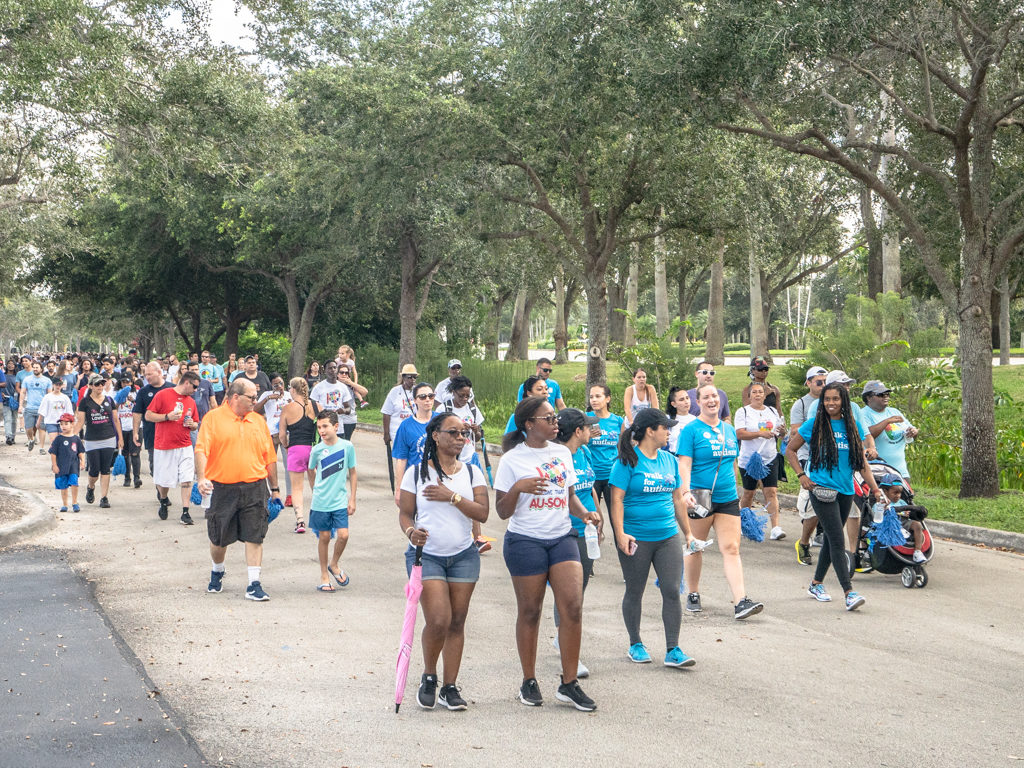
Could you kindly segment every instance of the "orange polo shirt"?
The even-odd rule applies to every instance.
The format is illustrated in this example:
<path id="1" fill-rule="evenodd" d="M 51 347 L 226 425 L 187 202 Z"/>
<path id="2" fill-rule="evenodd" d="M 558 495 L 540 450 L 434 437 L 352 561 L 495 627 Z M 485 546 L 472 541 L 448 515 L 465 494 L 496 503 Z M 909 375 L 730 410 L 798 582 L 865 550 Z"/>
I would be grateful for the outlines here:
<path id="1" fill-rule="evenodd" d="M 203 454 L 206 458 L 205 478 L 216 482 L 228 484 L 262 480 L 268 477 L 267 466 L 277 462 L 277 455 L 264 418 L 252 410 L 244 417 L 238 417 L 226 403 L 209 411 L 202 421 L 195 450 L 197 454 Z"/>

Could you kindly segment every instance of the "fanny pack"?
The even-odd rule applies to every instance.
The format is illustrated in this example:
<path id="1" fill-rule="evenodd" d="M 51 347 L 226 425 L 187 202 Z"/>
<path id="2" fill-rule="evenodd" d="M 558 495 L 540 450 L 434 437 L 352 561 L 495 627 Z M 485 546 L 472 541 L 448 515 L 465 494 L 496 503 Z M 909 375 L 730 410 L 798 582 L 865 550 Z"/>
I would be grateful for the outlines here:
<path id="1" fill-rule="evenodd" d="M 712 495 L 717 483 L 720 468 L 724 455 L 719 459 L 711 489 L 691 489 L 691 493 L 695 499 L 696 505 L 694 508 L 688 511 L 688 515 L 693 518 L 705 518 L 711 513 L 712 503 Z M 725 447 L 724 430 L 721 436 L 723 448 L 723 454 Z"/>
<path id="2" fill-rule="evenodd" d="M 820 502 L 829 503 L 835 501 L 838 494 L 838 490 L 819 485 L 816 485 L 811 488 L 811 492 Z"/>

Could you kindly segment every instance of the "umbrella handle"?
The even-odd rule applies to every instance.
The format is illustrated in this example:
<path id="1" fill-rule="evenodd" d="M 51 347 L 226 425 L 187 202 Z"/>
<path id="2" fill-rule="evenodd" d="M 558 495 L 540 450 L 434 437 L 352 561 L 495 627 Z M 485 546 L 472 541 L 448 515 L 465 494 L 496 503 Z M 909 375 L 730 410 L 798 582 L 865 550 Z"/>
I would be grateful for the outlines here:
<path id="1" fill-rule="evenodd" d="M 421 559 L 423 548 L 421 545 L 416 547 L 415 555 L 414 566 L 421 566 Z"/>

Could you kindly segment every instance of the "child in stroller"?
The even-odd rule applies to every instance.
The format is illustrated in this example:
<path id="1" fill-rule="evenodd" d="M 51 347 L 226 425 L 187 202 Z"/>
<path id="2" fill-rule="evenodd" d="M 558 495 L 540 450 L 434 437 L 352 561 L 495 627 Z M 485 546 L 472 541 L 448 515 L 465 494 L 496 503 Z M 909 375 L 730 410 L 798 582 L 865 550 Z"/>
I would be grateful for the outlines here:
<path id="1" fill-rule="evenodd" d="M 923 521 L 917 516 L 913 516 L 908 512 L 899 510 L 903 507 L 907 507 L 908 503 L 903 498 L 904 487 L 902 477 L 893 473 L 887 473 L 878 480 L 877 484 L 886 497 L 885 508 L 895 508 L 905 529 L 909 529 L 913 543 L 914 550 L 911 558 L 916 565 L 928 561 L 923 552 L 925 538 Z M 905 530 L 904 535 L 908 535 Z"/>

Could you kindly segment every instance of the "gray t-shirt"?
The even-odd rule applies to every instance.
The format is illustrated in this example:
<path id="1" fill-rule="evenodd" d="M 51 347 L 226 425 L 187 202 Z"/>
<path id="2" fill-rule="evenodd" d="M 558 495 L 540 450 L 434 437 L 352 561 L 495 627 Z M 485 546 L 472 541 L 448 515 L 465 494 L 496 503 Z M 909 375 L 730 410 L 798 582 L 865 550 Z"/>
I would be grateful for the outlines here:
<path id="1" fill-rule="evenodd" d="M 812 404 L 818 400 L 809 393 L 796 400 L 791 408 L 790 415 L 790 422 L 791 428 L 797 427 L 807 420 L 807 414 Z M 797 454 L 800 461 L 807 461 L 809 458 L 809 446 L 806 441 L 799 449 Z"/>

